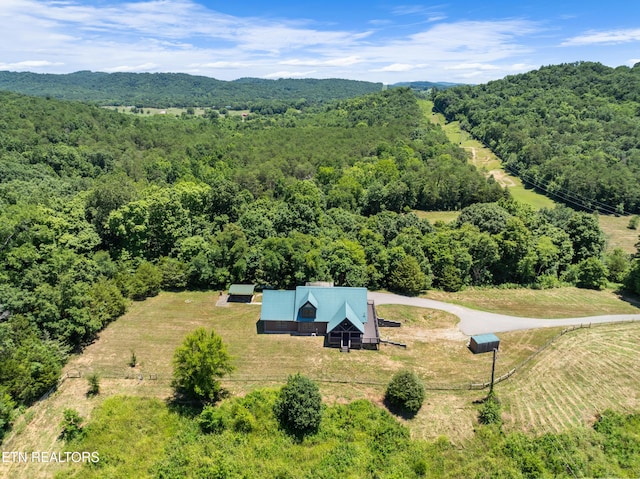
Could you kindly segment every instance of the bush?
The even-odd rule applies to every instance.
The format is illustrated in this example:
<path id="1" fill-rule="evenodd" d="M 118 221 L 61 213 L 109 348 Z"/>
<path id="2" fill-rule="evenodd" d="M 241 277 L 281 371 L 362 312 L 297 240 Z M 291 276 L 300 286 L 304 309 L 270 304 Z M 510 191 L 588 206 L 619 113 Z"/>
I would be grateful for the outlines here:
<path id="1" fill-rule="evenodd" d="M 100 390 L 99 377 L 97 373 L 93 373 L 87 377 L 89 388 L 87 392 L 87 396 L 94 396 L 99 394 Z"/>
<path id="2" fill-rule="evenodd" d="M 83 419 L 75 409 L 68 409 L 63 410 L 63 419 L 61 423 L 62 430 L 61 434 L 61 438 L 66 441 L 70 441 L 81 435 L 83 431 L 82 426 Z"/>
<path id="3" fill-rule="evenodd" d="M 420 268 L 420 265 L 415 257 L 408 255 L 402 259 L 391 273 L 388 282 L 388 286 L 391 291 L 397 292 L 402 294 L 413 295 L 417 294 L 426 287 L 427 278 Z"/>
<path id="4" fill-rule="evenodd" d="M 287 383 L 281 390 L 277 399 L 274 405 L 274 413 L 282 428 L 289 433 L 299 438 L 317 432 L 319 426 L 322 418 L 323 410 L 322 400 L 320 394 L 319 389 L 316 383 L 298 373 L 293 376 L 289 376 Z"/>
<path id="5" fill-rule="evenodd" d="M 253 431 L 256 427 L 257 423 L 255 417 L 251 413 L 251 412 L 244 407 L 240 405 L 236 405 L 233 409 L 233 413 L 234 415 L 232 424 L 234 431 L 239 432 L 245 433 L 249 433 Z"/>
<path id="6" fill-rule="evenodd" d="M 143 300 L 148 297 L 157 295 L 161 289 L 162 279 L 162 274 L 158 268 L 150 262 L 144 261 L 138 267 L 136 271 L 129 281 L 127 287 L 129 296 L 135 300 Z"/>
<path id="7" fill-rule="evenodd" d="M 479 422 L 486 425 L 493 424 L 499 425 L 502 423 L 501 414 L 501 405 L 499 399 L 491 392 L 484 402 L 479 412 Z"/>
<path id="8" fill-rule="evenodd" d="M 12 420 L 13 420 L 14 409 L 16 405 L 10 395 L 0 388 L 0 444 L 2 438 L 5 431 L 8 430 Z"/>
<path id="9" fill-rule="evenodd" d="M 408 413 L 415 414 L 420 410 L 425 398 L 425 391 L 423 383 L 414 372 L 406 370 L 401 370 L 394 375 L 389 384 L 386 391 L 385 399 L 390 405 Z"/>
<path id="10" fill-rule="evenodd" d="M 630 271 L 628 272 L 624 282 L 625 288 L 635 294 L 640 295 L 640 258 L 636 258 L 633 262 Z"/>
<path id="11" fill-rule="evenodd" d="M 594 257 L 590 257 L 581 261 L 577 266 L 577 281 L 576 285 L 580 288 L 593 289 L 598 290 L 602 289 L 606 286 L 608 273 L 606 266 L 598 259 Z"/>
<path id="12" fill-rule="evenodd" d="M 202 431 L 206 433 L 214 433 L 218 434 L 223 432 L 227 426 L 227 419 L 223 411 L 211 405 L 206 405 L 203 409 L 198 418 L 198 423 Z"/>
<path id="13" fill-rule="evenodd" d="M 135 351 L 132 350 L 131 352 L 131 356 L 128 364 L 131 368 L 135 368 L 137 365 L 137 357 Z"/>

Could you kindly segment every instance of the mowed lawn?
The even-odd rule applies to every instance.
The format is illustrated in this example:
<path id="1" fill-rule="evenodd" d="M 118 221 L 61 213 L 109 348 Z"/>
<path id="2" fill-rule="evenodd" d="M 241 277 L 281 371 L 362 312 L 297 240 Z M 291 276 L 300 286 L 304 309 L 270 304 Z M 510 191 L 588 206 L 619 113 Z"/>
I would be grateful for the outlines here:
<path id="1" fill-rule="evenodd" d="M 133 304 L 127 314 L 106 328 L 95 343 L 70 361 L 66 369 L 70 374 L 86 376 L 94 371 L 106 379 L 117 379 L 144 384 L 150 392 L 161 396 L 170 394 L 171 360 L 174 351 L 188 333 L 201 326 L 212 328 L 221 335 L 232 357 L 236 369 L 224 382 L 226 387 L 233 392 L 242 394 L 260 385 L 280 385 L 292 374 L 300 372 L 320 382 L 326 397 L 344 402 L 362 396 L 363 390 L 372 400 L 380 396 L 393 373 L 404 366 L 415 369 L 425 382 L 437 385 L 463 385 L 486 380 L 485 360 L 468 353 L 466 346 L 468 338 L 457 329 L 458 318 L 445 312 L 402 306 L 378 306 L 379 314 L 389 319 L 397 319 L 403 323 L 402 328 L 381 328 L 382 338 L 405 344 L 406 348 L 383 344 L 378 351 L 364 350 L 341 353 L 336 349 L 324 347 L 324 338 L 283 334 L 257 334 L 260 305 L 233 304 L 226 306 L 215 306 L 219 294 L 210 292 L 184 292 L 179 293 L 162 293 L 156 297 Z M 509 352 L 509 363 L 518 362 L 526 356 L 528 348 Z M 132 369 L 128 364 L 133 350 L 139 365 Z M 543 342 L 549 334 L 541 332 L 538 342 Z"/>
<path id="2" fill-rule="evenodd" d="M 505 425 L 507 430 L 517 430 L 537 433 L 548 432 L 559 432 L 569 427 L 581 424 L 592 424 L 599 413 L 608 408 L 625 413 L 637 412 L 640 404 L 640 370 L 637 366 L 640 360 L 640 323 L 626 323 L 601 327 L 587 328 L 562 336 L 527 366 L 498 388 L 498 392 L 503 400 Z"/>
<path id="3" fill-rule="evenodd" d="M 570 287 L 563 287 L 540 290 L 524 288 L 504 289 L 490 288 L 470 288 L 454 293 L 435 290 L 427 291 L 423 296 L 427 298 L 461 305 L 474 309 L 522 317 L 545 318 L 560 318 L 581 317 L 614 314 L 640 314 L 640 302 L 638 298 L 624 296 L 611 290 L 604 290 L 600 291 Z"/>

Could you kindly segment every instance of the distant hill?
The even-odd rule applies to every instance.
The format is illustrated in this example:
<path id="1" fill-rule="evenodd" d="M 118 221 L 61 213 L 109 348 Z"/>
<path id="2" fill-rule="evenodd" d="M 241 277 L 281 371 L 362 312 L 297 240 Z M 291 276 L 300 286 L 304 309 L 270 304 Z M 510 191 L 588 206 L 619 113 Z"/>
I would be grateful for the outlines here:
<path id="1" fill-rule="evenodd" d="M 444 82 L 415 81 L 413 82 L 399 82 L 392 85 L 394 87 L 409 87 L 414 90 L 420 91 L 424 91 L 429 90 L 435 88 L 440 90 L 462 85 L 458 83 Z"/>
<path id="2" fill-rule="evenodd" d="M 450 120 L 460 120 L 461 127 L 486 144 L 504 160 L 507 168 L 528 183 L 567 203 L 587 209 L 610 213 L 640 213 L 640 62 L 632 68 L 624 66 L 612 68 L 594 62 L 578 62 L 544 67 L 536 71 L 507 77 L 478 86 L 461 86 L 440 91 L 435 98 L 435 106 Z"/>
<path id="3" fill-rule="evenodd" d="M 382 83 L 337 79 L 288 79 L 270 80 L 254 78 L 244 78 L 233 81 L 225 81 L 203 76 L 197 76 L 180 73 L 110 73 L 83 71 L 67 74 L 42 74 L 27 72 L 15 72 L 1 71 L 0 76 L 0 90 L 11 91 L 24 94 L 70 100 L 90 102 L 100 105 L 131 105 L 162 108 L 173 107 L 219 107 L 229 106 L 239 109 L 247 108 L 258 103 L 277 101 L 311 103 L 350 98 L 382 90 Z"/>

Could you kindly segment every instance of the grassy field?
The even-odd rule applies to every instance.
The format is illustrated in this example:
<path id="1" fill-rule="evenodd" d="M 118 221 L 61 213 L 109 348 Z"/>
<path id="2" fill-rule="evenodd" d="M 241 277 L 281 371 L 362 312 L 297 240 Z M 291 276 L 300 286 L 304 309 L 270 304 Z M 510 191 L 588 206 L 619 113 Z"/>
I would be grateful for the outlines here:
<path id="1" fill-rule="evenodd" d="M 142 113 L 135 113 L 136 115 L 145 116 L 155 115 L 178 116 L 178 117 L 182 115 L 182 113 L 186 113 L 187 109 L 185 108 L 158 108 L 146 107 L 142 109 Z M 107 106 L 106 109 L 116 110 L 123 113 L 128 113 L 133 114 L 131 111 L 134 106 L 121 106 L 117 107 L 111 106 Z M 193 108 L 195 116 L 204 116 L 205 108 Z"/>
<path id="2" fill-rule="evenodd" d="M 171 117 L 180 117 L 183 113 L 187 114 L 187 108 L 160 108 L 144 107 L 142 109 L 142 113 L 134 113 L 141 116 L 164 115 Z M 132 111 L 133 106 L 121 106 L 117 107 L 113 106 L 107 106 L 103 108 L 120 111 L 119 112 L 133 114 Z M 239 116 L 243 114 L 248 114 L 250 110 L 228 110 L 228 114 L 231 116 Z M 193 107 L 194 116 L 203 116 L 206 109 L 201 107 Z"/>
<path id="3" fill-rule="evenodd" d="M 419 218 L 423 218 L 428 220 L 432 225 L 438 222 L 449 223 L 455 221 L 459 215 L 461 211 L 430 211 L 412 210 Z"/>
<path id="4" fill-rule="evenodd" d="M 105 329 L 97 340 L 80 355 L 71 359 L 65 371 L 82 378 L 68 378 L 50 398 L 37 404 L 21 417 L 3 445 L 4 450 L 58 450 L 63 446 L 57 439 L 63 409 L 73 406 L 86 418 L 104 398 L 118 394 L 164 398 L 170 398 L 171 356 L 185 335 L 200 326 L 214 329 L 224 338 L 237 369 L 223 383 L 234 395 L 242 395 L 258 387 L 282 385 L 289 374 L 301 372 L 319 382 L 325 402 L 332 404 L 366 398 L 381 406 L 385 387 L 394 371 L 406 367 L 416 370 L 428 388 L 427 400 L 418 415 L 407 423 L 414 437 L 430 439 L 445 435 L 461 447 L 473 434 L 478 409 L 473 402 L 484 397 L 486 391 L 442 388 L 461 387 L 490 380 L 491 355 L 472 355 L 466 347 L 468 339 L 456 328 L 457 318 L 445 312 L 395 305 L 378 306 L 379 315 L 403 322 L 402 328 L 382 328 L 381 337 L 406 344 L 406 349 L 384 344 L 379 351 L 353 351 L 347 354 L 323 346 L 323 338 L 282 335 L 260 335 L 256 333 L 259 305 L 234 304 L 229 306 L 216 306 L 219 294 L 210 292 L 167 293 L 133 304 L 128 313 Z M 551 422 L 560 428 L 592 421 L 594 412 L 606 407 L 634 408 L 638 405 L 638 374 L 630 371 L 640 359 L 640 324 L 601 327 L 573 332 L 562 337 L 509 380 L 496 387 L 505 404 L 505 427 L 544 430 Z M 519 365 L 561 331 L 560 327 L 501 334 L 501 349 L 497 366 L 498 376 Z M 0 476 L 23 478 L 49 477 L 55 466 L 48 464 L 0 466 Z M 86 396 L 88 386 L 85 376 L 96 371 L 101 377 L 101 394 L 93 399 Z M 588 371 L 599 371 L 598 382 L 588 389 Z M 541 385 L 542 378 L 553 378 L 554 373 L 562 379 L 562 383 Z M 606 372 L 609 367 L 617 379 L 604 388 Z M 598 299 L 587 300 L 581 302 L 589 303 L 596 313 L 602 308 Z M 539 302 L 552 301 L 545 291 L 531 291 L 532 295 L 541 294 Z M 134 350 L 139 363 L 134 369 L 127 365 Z M 558 298 L 549 309 L 554 309 L 566 299 Z M 565 411 L 571 401 L 575 402 L 575 410 Z M 535 398 L 535 410 L 528 398 Z M 534 416 L 544 410 L 545 417 Z M 567 397 L 560 397 L 566 388 Z"/>
<path id="5" fill-rule="evenodd" d="M 564 287 L 541 290 L 536 290 L 524 288 L 508 289 L 480 288 L 470 288 L 459 292 L 451 293 L 433 290 L 426 293 L 423 297 L 461 305 L 475 309 L 523 317 L 556 318 L 578 317 L 611 314 L 640 314 L 640 305 L 637 298 L 624 297 L 611 290 L 596 291 L 571 287 Z"/>
<path id="6" fill-rule="evenodd" d="M 598 215 L 599 223 L 607 238 L 607 249 L 612 250 L 619 247 L 628 253 L 634 253 L 637 251 L 635 246 L 640 240 L 640 230 L 634 230 L 627 227 L 630 220 L 630 216 Z"/>
<path id="7" fill-rule="evenodd" d="M 612 408 L 620 412 L 631 412 L 637 410 L 640 398 L 640 370 L 637 366 L 640 355 L 640 325 L 633 323 L 586 329 L 563 336 L 542 353 L 538 359 L 500 387 L 500 397 L 504 399 L 505 423 L 508 430 L 520 430 L 536 432 L 561 431 L 573 425 L 592 423 L 598 413 L 607 408 Z"/>

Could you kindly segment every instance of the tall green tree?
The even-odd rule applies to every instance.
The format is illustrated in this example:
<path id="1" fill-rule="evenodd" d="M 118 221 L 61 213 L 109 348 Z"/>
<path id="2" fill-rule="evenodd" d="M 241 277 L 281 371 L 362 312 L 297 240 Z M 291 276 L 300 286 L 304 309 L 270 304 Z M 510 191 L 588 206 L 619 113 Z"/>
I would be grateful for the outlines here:
<path id="1" fill-rule="evenodd" d="M 389 289 L 403 294 L 414 295 L 425 289 L 427 285 L 427 277 L 422 271 L 416 258 L 410 255 L 405 255 L 392 269 L 388 281 L 388 285 Z"/>
<path id="2" fill-rule="evenodd" d="M 179 393 L 203 402 L 214 402 L 219 399 L 222 391 L 220 379 L 234 370 L 231 358 L 220 336 L 212 330 L 208 331 L 204 328 L 198 328 L 192 333 L 186 336 L 181 346 L 176 349 L 173 358 L 173 388 Z"/>

